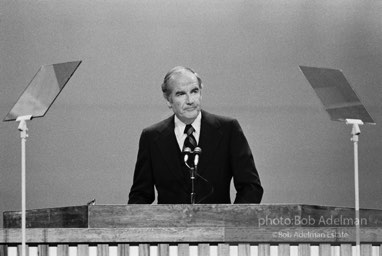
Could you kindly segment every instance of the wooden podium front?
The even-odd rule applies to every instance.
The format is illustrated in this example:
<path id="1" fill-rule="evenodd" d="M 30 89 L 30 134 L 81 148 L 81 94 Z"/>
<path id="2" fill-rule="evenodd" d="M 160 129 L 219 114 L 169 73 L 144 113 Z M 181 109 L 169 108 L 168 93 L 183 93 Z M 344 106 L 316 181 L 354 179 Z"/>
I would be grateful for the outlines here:
<path id="1" fill-rule="evenodd" d="M 361 209 L 360 218 L 356 220 L 354 209 L 350 208 L 306 205 L 93 205 L 32 210 L 27 210 L 27 243 L 29 250 L 29 256 L 34 253 L 38 256 L 116 256 L 139 255 L 187 255 L 326 255 L 352 255 L 355 242 L 355 225 L 357 221 L 361 226 L 361 249 L 362 255 L 382 256 L 382 210 Z M 0 256 L 15 256 L 19 254 L 21 241 L 20 212 L 4 212 L 3 217 L 3 229 L 0 229 Z"/>

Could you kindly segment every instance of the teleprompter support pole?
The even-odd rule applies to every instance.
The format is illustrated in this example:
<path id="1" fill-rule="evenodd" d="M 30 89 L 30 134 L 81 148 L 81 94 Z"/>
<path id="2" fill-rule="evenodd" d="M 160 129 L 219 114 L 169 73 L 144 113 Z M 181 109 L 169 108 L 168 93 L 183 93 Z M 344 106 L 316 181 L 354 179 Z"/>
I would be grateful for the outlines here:
<path id="1" fill-rule="evenodd" d="M 352 125 L 352 133 L 351 131 L 352 136 L 351 141 L 353 142 L 354 148 L 354 172 L 355 200 L 355 217 L 356 239 L 356 256 L 360 256 L 360 216 L 359 209 L 360 211 L 359 202 L 359 179 L 358 158 L 358 146 L 359 136 L 361 132 L 359 126 L 364 124 L 361 120 L 357 119 L 346 119 L 346 124 L 351 125 Z"/>
<path id="2" fill-rule="evenodd" d="M 17 122 L 20 122 L 18 128 L 18 129 L 20 131 L 21 145 L 21 194 L 22 198 L 21 203 L 21 209 L 22 207 L 21 216 L 22 249 L 22 253 L 21 256 L 26 256 L 26 139 L 28 136 L 27 132 L 28 130 L 26 123 L 27 120 L 31 120 L 32 119 L 32 115 L 28 115 L 26 116 L 21 116 L 16 119 Z"/>

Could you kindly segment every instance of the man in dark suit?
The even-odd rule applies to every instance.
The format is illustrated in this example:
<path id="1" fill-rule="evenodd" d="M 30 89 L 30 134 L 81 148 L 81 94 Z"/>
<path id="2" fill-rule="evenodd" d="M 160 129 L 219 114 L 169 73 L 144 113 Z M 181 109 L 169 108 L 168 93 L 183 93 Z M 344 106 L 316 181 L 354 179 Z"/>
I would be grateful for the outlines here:
<path id="1" fill-rule="evenodd" d="M 249 145 L 237 120 L 208 113 L 201 109 L 201 98 L 202 82 L 199 76 L 192 69 L 184 67 L 175 67 L 166 74 L 162 87 L 162 91 L 168 105 L 175 112 L 172 116 L 143 130 L 139 143 L 139 148 L 132 187 L 129 196 L 128 204 L 136 204 L 140 203 L 151 204 L 155 199 L 155 189 L 157 190 L 158 204 L 185 204 L 191 202 L 191 192 L 195 192 L 194 203 L 209 203 L 224 204 L 231 203 L 230 194 L 230 185 L 232 178 L 237 193 L 234 203 L 260 203 L 263 194 L 263 190 Z M 190 177 L 191 169 L 195 170 L 193 161 L 185 163 L 185 151 L 196 151 L 195 146 L 202 150 L 201 154 L 197 156 L 200 160 L 197 166 L 193 190 Z M 189 159 L 193 160 L 194 154 L 186 154 Z"/>

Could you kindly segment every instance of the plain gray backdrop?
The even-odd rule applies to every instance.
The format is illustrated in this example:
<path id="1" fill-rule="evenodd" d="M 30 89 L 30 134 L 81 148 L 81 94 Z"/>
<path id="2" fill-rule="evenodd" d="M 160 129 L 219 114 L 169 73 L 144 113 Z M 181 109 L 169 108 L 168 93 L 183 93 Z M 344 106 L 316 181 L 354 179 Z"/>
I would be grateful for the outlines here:
<path id="1" fill-rule="evenodd" d="M 29 136 L 27 143 L 27 209 L 82 205 L 95 198 L 98 204 L 125 204 L 128 198 L 138 147 L 138 141 L 142 129 L 172 114 L 161 94 L 160 85 L 166 72 L 177 64 L 194 68 L 204 80 L 202 108 L 214 113 L 237 117 L 251 146 L 265 192 L 262 203 L 267 204 L 280 203 L 346 206 L 354 207 L 353 145 L 351 141 L 351 126 L 331 120 L 297 65 L 315 66 L 341 69 L 376 122 L 376 126 L 362 125 L 359 146 L 360 186 L 360 207 L 382 209 L 382 181 L 381 177 L 382 157 L 381 101 L 382 91 L 382 1 L 345 1 L 261 0 L 241 1 L 214 0 L 210 1 L 132 1 L 0 1 L 0 115 L 3 119 L 41 65 L 77 60 L 83 61 L 46 116 L 28 122 Z M 21 209 L 21 174 L 20 137 L 16 122 L 0 122 L 0 212 Z"/>

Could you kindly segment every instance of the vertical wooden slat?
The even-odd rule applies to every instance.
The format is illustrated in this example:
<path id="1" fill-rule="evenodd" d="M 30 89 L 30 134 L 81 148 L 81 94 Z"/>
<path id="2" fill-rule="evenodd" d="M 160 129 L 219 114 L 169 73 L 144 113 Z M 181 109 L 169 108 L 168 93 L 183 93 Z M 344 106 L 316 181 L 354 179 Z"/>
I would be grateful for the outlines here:
<path id="1" fill-rule="evenodd" d="M 190 255 L 189 248 L 189 244 L 181 243 L 182 244 L 178 244 L 178 256 L 188 256 Z"/>
<path id="2" fill-rule="evenodd" d="M 149 244 L 139 244 L 139 256 L 149 256 L 150 254 L 150 248 Z"/>
<path id="3" fill-rule="evenodd" d="M 48 244 L 39 244 L 38 247 L 38 256 L 49 256 L 49 248 Z"/>
<path id="4" fill-rule="evenodd" d="M 158 256 L 169 256 L 169 244 L 158 244 Z"/>
<path id="5" fill-rule="evenodd" d="M 77 256 L 89 256 L 89 245 L 87 244 L 78 244 L 77 247 Z"/>
<path id="6" fill-rule="evenodd" d="M 218 244 L 218 255 L 221 256 L 230 256 L 230 251 L 229 244 Z"/>
<path id="7" fill-rule="evenodd" d="M 319 256 L 331 256 L 331 245 L 329 244 L 319 244 Z"/>
<path id="8" fill-rule="evenodd" d="M 8 246 L 4 244 L 0 244 L 0 256 L 7 256 L 8 254 Z"/>
<path id="9" fill-rule="evenodd" d="M 361 255 L 364 256 L 372 256 L 372 245 L 370 244 L 361 244 Z"/>
<path id="10" fill-rule="evenodd" d="M 57 256 L 69 256 L 69 245 L 67 244 L 59 244 L 57 247 Z"/>
<path id="11" fill-rule="evenodd" d="M 22 246 L 21 244 L 17 246 L 17 254 L 18 256 L 22 256 Z M 27 243 L 25 246 L 25 253 L 26 255 L 24 256 L 29 256 L 29 247 Z"/>
<path id="12" fill-rule="evenodd" d="M 379 247 L 379 256 L 382 256 L 382 243 Z"/>
<path id="13" fill-rule="evenodd" d="M 379 256 L 380 251 L 379 253 L 379 247 L 374 245 L 372 247 L 372 255 L 375 256 Z"/>
<path id="14" fill-rule="evenodd" d="M 352 245 L 350 244 L 341 244 L 340 247 L 340 254 L 341 256 L 348 255 L 352 255 Z"/>
<path id="15" fill-rule="evenodd" d="M 198 255 L 209 256 L 210 254 L 210 248 L 209 244 L 204 243 L 200 243 L 199 245 L 198 243 Z"/>
<path id="16" fill-rule="evenodd" d="M 340 245 L 332 245 L 331 248 L 331 256 L 341 256 L 341 249 Z M 352 255 L 351 253 L 350 255 Z"/>
<path id="17" fill-rule="evenodd" d="M 107 244 L 97 244 L 97 256 L 109 256 L 109 245 Z"/>
<path id="18" fill-rule="evenodd" d="M 17 246 L 7 245 L 5 245 L 7 249 L 6 248 L 6 252 L 7 256 L 17 256 L 18 251 L 17 250 Z"/>
<path id="19" fill-rule="evenodd" d="M 278 247 L 278 256 L 290 256 L 290 245 L 288 244 L 286 244 L 282 243 L 284 244 L 279 244 Z"/>
<path id="20" fill-rule="evenodd" d="M 117 255 L 120 256 L 129 256 L 129 244 L 118 244 Z"/>
<path id="21" fill-rule="evenodd" d="M 270 256 L 270 244 L 266 244 L 263 243 L 259 244 L 258 249 L 258 255 L 261 256 Z"/>
<path id="22" fill-rule="evenodd" d="M 298 249 L 298 255 L 301 256 L 309 256 L 311 255 L 310 250 L 310 244 L 299 244 Z"/>
<path id="23" fill-rule="evenodd" d="M 238 244 L 238 255 L 243 256 L 250 256 L 251 254 L 250 245 L 248 244 Z"/>

